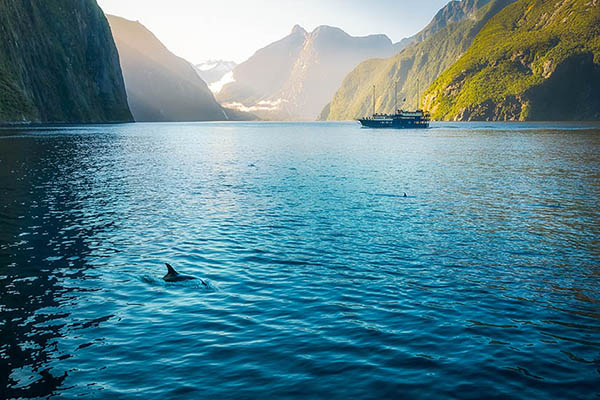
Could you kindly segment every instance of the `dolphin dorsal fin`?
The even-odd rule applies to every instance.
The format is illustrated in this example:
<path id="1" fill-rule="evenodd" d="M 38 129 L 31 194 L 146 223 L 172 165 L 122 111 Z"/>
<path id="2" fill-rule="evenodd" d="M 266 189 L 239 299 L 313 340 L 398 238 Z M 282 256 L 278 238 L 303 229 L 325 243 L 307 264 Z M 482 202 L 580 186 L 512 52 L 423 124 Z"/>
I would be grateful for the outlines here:
<path id="1" fill-rule="evenodd" d="M 172 274 L 174 275 L 178 274 L 175 270 L 170 264 L 166 263 L 165 264 L 168 270 L 168 274 Z"/>

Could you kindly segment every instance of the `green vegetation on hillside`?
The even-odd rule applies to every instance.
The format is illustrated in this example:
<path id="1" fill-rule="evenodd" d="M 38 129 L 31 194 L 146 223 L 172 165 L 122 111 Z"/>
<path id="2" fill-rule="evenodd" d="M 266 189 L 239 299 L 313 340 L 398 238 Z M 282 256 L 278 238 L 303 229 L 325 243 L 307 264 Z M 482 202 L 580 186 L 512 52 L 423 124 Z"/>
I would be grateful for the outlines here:
<path id="1" fill-rule="evenodd" d="M 434 21 L 444 17 L 453 21 L 462 16 L 461 20 L 444 25 L 438 20 L 436 24 L 441 28 L 433 33 L 429 25 L 425 30 L 428 34 L 424 40 L 405 49 L 392 58 L 384 59 L 370 59 L 360 64 L 347 76 L 329 104 L 320 115 L 320 120 L 348 120 L 372 114 L 373 84 L 375 88 L 375 111 L 380 112 L 393 112 L 396 101 L 395 86 L 397 82 L 398 100 L 397 107 L 415 108 L 420 94 L 448 67 L 457 60 L 468 48 L 479 31 L 489 19 L 514 0 L 475 1 L 465 0 L 460 2 L 452 2 L 439 12 Z M 457 15 L 455 10 L 451 14 L 447 9 L 454 10 L 460 7 L 461 12 Z"/>
<path id="2" fill-rule="evenodd" d="M 7 72 L 6 67 L 0 64 L 0 121 L 9 121 L 13 122 L 37 120 L 39 118 L 34 107 L 29 100 L 25 97 L 23 93 L 14 83 L 9 72 Z"/>
<path id="3" fill-rule="evenodd" d="M 596 0 L 520 0 L 506 8 L 491 19 L 477 36 L 469 50 L 433 83 L 426 93 L 425 104 L 435 119 L 472 120 L 519 120 L 600 119 L 600 2 Z"/>

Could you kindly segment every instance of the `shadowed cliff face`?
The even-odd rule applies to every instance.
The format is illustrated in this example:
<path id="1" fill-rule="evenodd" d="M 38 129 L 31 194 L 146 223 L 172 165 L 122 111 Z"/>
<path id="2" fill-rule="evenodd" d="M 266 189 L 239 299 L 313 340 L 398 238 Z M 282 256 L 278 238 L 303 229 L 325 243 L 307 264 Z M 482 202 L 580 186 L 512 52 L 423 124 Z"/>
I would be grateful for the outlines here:
<path id="1" fill-rule="evenodd" d="M 119 122 L 133 120 L 128 105 L 118 56 L 106 18 L 94 0 L 0 0 L 0 122 Z"/>
<path id="2" fill-rule="evenodd" d="M 200 78 L 191 64 L 171 53 L 152 33 L 139 23 L 114 16 L 107 16 L 118 48 L 130 106 L 136 121 L 189 121 L 228 120 L 228 116 L 216 101 L 205 82 Z"/>
<path id="3" fill-rule="evenodd" d="M 596 64 L 592 53 L 585 53 L 572 56 L 556 67 L 555 71 L 542 85 L 533 88 L 526 94 L 530 104 L 529 118 L 533 120 L 567 120 L 571 119 L 580 120 L 600 120 L 600 65 Z"/>

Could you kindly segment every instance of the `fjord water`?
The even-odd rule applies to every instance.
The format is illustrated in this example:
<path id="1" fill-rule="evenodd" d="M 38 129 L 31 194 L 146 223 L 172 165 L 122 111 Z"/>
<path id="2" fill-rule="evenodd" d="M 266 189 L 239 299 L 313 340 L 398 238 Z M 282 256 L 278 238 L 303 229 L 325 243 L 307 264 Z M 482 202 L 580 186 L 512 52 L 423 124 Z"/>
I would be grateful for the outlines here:
<path id="1" fill-rule="evenodd" d="M 0 398 L 106 398 L 290 398 L 294 397 L 363 398 L 592 398 L 600 393 L 600 124 L 437 123 L 428 131 L 365 130 L 352 123 L 191 123 L 5 129 L 0 131 Z M 197 282 L 166 283 L 164 262 L 207 281 L 208 288 Z"/>

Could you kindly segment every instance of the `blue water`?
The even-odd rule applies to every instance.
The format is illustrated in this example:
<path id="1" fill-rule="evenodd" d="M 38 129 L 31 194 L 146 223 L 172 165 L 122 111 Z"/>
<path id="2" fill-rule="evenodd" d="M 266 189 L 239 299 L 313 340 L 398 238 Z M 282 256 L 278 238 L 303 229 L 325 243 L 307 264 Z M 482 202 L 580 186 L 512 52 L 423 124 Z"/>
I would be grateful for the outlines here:
<path id="1" fill-rule="evenodd" d="M 200 123 L 2 129 L 0 137 L 0 398 L 140 398 L 144 399 L 261 398 L 595 398 L 600 394 L 600 124 L 562 124 L 438 123 L 428 132 L 363 130 L 353 123 Z M 164 283 L 165 262 L 206 282 Z"/>

